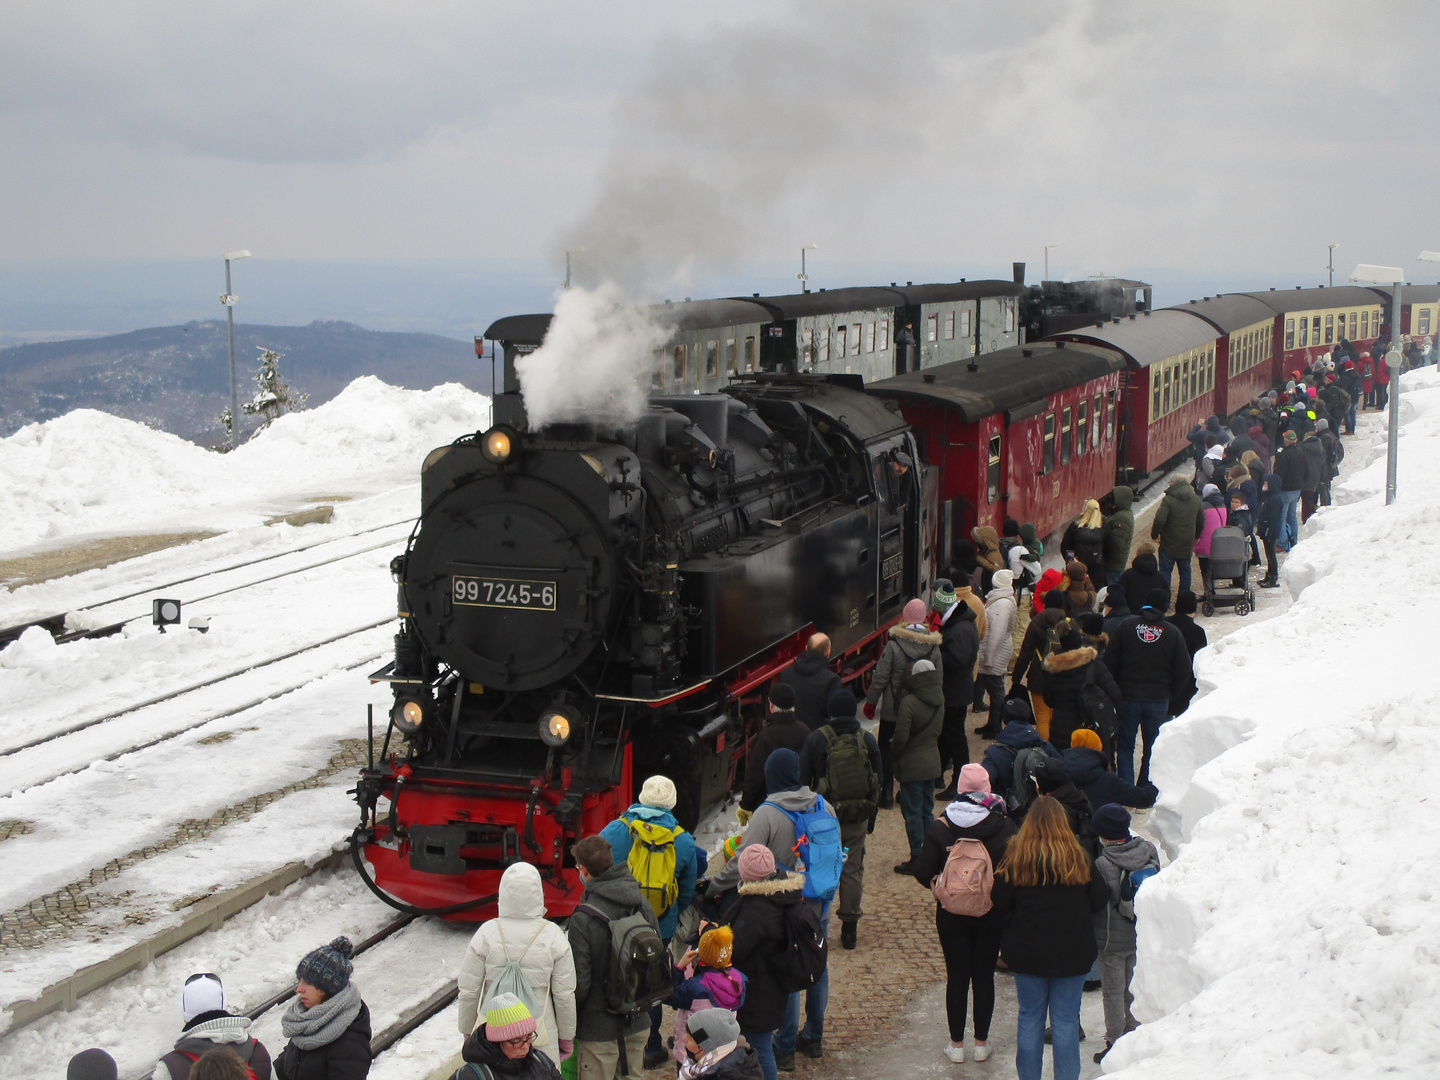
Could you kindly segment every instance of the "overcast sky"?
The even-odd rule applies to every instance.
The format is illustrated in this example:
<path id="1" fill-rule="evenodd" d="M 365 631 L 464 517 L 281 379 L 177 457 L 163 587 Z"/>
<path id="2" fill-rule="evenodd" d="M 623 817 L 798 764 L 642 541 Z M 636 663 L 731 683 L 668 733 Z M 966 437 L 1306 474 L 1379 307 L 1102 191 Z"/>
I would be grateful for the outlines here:
<path id="1" fill-rule="evenodd" d="M 204 258 L 241 246 L 271 259 L 562 259 L 566 244 L 588 247 L 581 275 L 608 271 L 651 283 L 703 278 L 726 261 L 793 258 L 802 243 L 818 243 L 817 259 L 1007 266 L 1028 258 L 1037 277 L 1045 244 L 1053 244 L 1052 277 L 1165 266 L 1250 279 L 1305 268 L 1320 282 L 1329 242 L 1345 272 L 1357 261 L 1393 263 L 1433 280 L 1414 254 L 1440 246 L 1436 107 L 1440 100 L 1440 15 L 1432 2 L 1131 3 L 747 2 L 357 2 L 246 0 L 237 3 L 5 0 L 0 18 L 0 258 Z"/>

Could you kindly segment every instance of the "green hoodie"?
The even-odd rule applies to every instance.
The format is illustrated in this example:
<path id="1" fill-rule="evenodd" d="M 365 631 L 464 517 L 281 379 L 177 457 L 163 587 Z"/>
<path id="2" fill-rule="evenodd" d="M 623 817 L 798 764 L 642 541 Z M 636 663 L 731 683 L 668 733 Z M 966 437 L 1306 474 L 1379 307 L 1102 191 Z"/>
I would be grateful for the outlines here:
<path id="1" fill-rule="evenodd" d="M 1156 513 L 1151 533 L 1152 539 L 1156 540 L 1162 553 L 1177 561 L 1187 561 L 1192 557 L 1194 545 L 1204 526 L 1204 507 L 1199 496 L 1188 480 L 1176 477 L 1171 483 Z"/>
<path id="2" fill-rule="evenodd" d="M 944 721 L 944 697 L 942 673 L 938 670 L 911 673 L 904 683 L 904 691 L 891 741 L 895 778 L 900 782 L 914 782 L 938 779 L 943 773 L 938 743 Z"/>
<path id="3" fill-rule="evenodd" d="M 1133 540 L 1134 528 L 1134 517 L 1131 508 L 1133 501 L 1133 492 L 1130 487 L 1122 485 L 1114 488 L 1111 497 L 1116 510 L 1105 518 L 1103 526 L 1103 548 L 1105 569 L 1110 572 L 1123 572 L 1129 564 L 1129 555 Z"/>
<path id="4" fill-rule="evenodd" d="M 1021 539 L 1032 556 L 1038 560 L 1043 554 L 1043 542 L 1038 539 L 1034 523 L 1027 522 L 1020 525 L 1019 534 Z"/>

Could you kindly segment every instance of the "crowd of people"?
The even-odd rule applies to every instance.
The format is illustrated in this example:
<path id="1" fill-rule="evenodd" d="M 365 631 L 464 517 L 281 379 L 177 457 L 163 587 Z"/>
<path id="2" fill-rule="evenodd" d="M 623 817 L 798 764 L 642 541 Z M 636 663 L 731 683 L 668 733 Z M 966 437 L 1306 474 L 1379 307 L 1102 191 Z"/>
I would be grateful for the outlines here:
<path id="1" fill-rule="evenodd" d="M 628 811 L 571 849 L 585 892 L 566 929 L 549 919 L 539 870 L 522 860 L 503 872 L 496 915 L 473 934 L 458 974 L 459 1080 L 633 1079 L 670 1061 L 681 1079 L 774 1080 L 800 1056 L 823 1058 L 831 908 L 839 920 L 841 949 L 857 949 L 863 905 L 865 847 L 881 813 L 899 807 L 909 856 L 893 867 L 934 893 L 936 936 L 945 963 L 949 1061 L 972 1059 L 989 1059 L 997 969 L 1013 976 L 1018 1006 L 1014 1061 L 1021 1080 L 1038 1079 L 1047 1042 L 1057 1080 L 1079 1076 L 1082 993 L 1102 991 L 1106 1052 L 1135 1025 L 1130 988 L 1137 950 L 1135 892 L 1160 865 L 1154 845 L 1132 833 L 1130 811 L 1155 805 L 1149 754 L 1163 724 L 1185 710 L 1196 690 L 1192 658 L 1207 642 L 1192 585 L 1192 558 L 1211 590 L 1210 547 L 1218 528 L 1240 528 L 1254 567 L 1266 556 L 1262 588 L 1277 585 L 1277 559 L 1329 492 L 1360 409 L 1385 407 L 1390 375 L 1384 359 L 1345 342 L 1229 420 L 1212 417 L 1193 431 L 1194 478 L 1172 478 L 1155 512 L 1148 541 L 1135 545 L 1134 491 L 1119 485 L 1102 501 L 1090 500 L 1061 536 L 1061 566 L 1042 570 L 1043 546 L 1032 523 L 980 526 L 956 546 L 949 574 L 905 606 L 859 700 L 830 665 L 831 641 L 820 633 L 769 689 L 765 723 L 751 743 L 737 817 L 744 831 L 725 841 L 717 868 L 672 813 L 678 796 L 670 778 L 651 776 Z M 370 1069 L 370 1015 L 352 978 L 352 944 L 343 936 L 303 957 L 281 1029 L 288 1042 L 273 1061 L 244 1016 L 231 1012 L 220 976 L 197 972 L 180 989 L 181 1032 L 149 1076 L 170 1080 L 362 1080 Z M 71 1059 L 67 1080 L 118 1080 L 115 1060 L 96 1047 Z M 971 761 L 969 716 L 985 748 Z"/>

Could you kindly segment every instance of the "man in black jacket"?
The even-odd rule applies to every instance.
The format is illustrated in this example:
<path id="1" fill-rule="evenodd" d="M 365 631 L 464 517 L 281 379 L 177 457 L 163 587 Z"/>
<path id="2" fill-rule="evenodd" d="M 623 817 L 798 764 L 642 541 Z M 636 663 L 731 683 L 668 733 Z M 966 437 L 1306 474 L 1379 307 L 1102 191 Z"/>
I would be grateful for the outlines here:
<path id="1" fill-rule="evenodd" d="M 975 613 L 969 605 L 960 600 L 948 581 L 937 580 L 932 606 L 942 614 L 940 626 L 945 715 L 940 742 L 942 777 L 946 767 L 953 765 L 952 777 L 946 790 L 937 797 L 948 802 L 956 796 L 955 778 L 961 767 L 970 762 L 966 718 L 972 703 L 975 671 L 979 650 L 979 635 Z"/>
<path id="2" fill-rule="evenodd" d="M 1275 473 L 1280 477 L 1284 528 L 1283 543 L 1277 541 L 1276 546 L 1278 551 L 1286 551 L 1298 541 L 1298 511 L 1305 474 L 1305 463 L 1304 452 L 1299 446 L 1297 433 L 1292 428 L 1284 433 L 1284 445 L 1275 459 Z"/>
<path id="3" fill-rule="evenodd" d="M 794 708 L 795 716 L 813 731 L 825 722 L 829 697 L 842 687 L 839 675 L 828 666 L 832 643 L 826 634 L 816 633 L 808 640 L 806 651 L 800 654 L 790 667 L 781 672 L 778 681 L 794 688 L 796 698 Z"/>
<path id="4" fill-rule="evenodd" d="M 611 962 L 610 927 L 585 911 L 577 911 L 569 922 L 567 932 L 574 959 L 576 980 L 575 996 L 577 1015 L 574 1052 L 582 1075 L 609 1080 L 643 1080 L 644 1049 L 650 1027 L 648 1011 L 639 1012 L 623 1025 L 606 1007 L 606 983 Z M 571 850 L 585 890 L 580 902 L 595 908 L 613 921 L 640 912 L 659 934 L 658 920 L 626 864 L 614 864 L 611 846 L 602 836 L 583 837 Z"/>
<path id="5" fill-rule="evenodd" d="M 1318 495 L 1326 470 L 1326 452 L 1316 429 L 1312 428 L 1301 441 L 1300 446 L 1304 468 L 1301 483 L 1300 520 L 1303 525 L 1313 515 L 1318 505 Z"/>
<path id="6" fill-rule="evenodd" d="M 1123 781 L 1134 782 L 1134 743 L 1138 729 L 1143 735 L 1143 752 L 1140 783 L 1147 780 L 1151 746 L 1162 724 L 1188 704 L 1194 676 L 1190 656 L 1180 632 L 1164 619 L 1169 593 L 1158 588 L 1146 597 L 1140 613 L 1123 621 L 1110 641 L 1103 659 L 1121 690 L 1122 700 L 1119 710 L 1118 772 Z M 1183 706 L 1172 711 L 1172 702 Z"/>
<path id="7" fill-rule="evenodd" d="M 800 753 L 813 730 L 797 718 L 795 710 L 797 695 L 792 685 L 778 681 L 771 689 L 766 725 L 756 737 L 747 754 L 745 765 L 745 778 L 740 805 L 740 824 L 745 825 L 753 811 L 765 800 L 767 793 L 764 773 L 765 763 L 773 751 L 784 748 Z"/>
<path id="8" fill-rule="evenodd" d="M 1098 735 L 1087 729 L 1078 729 L 1072 735 L 1072 745 L 1060 755 L 1073 784 L 1085 794 L 1093 807 L 1097 808 L 1108 803 L 1115 803 L 1134 808 L 1148 808 L 1153 806 L 1158 793 L 1153 784 L 1135 785 L 1121 780 L 1109 767 L 1109 761 Z"/>
<path id="9" fill-rule="evenodd" d="M 861 776 L 853 777 L 854 790 L 834 791 L 827 778 L 834 740 L 862 733 L 857 715 L 858 701 L 851 692 L 842 689 L 831 697 L 828 707 L 829 717 L 822 726 L 810 735 L 800 753 L 799 774 L 801 782 L 821 795 L 836 812 L 840 824 L 841 842 L 848 851 L 842 872 L 838 893 L 842 948 L 855 949 L 857 940 L 857 925 L 862 913 L 865 841 L 876 821 L 882 764 L 879 747 L 875 737 L 867 732 L 863 733 L 863 744 L 871 772 L 865 780 L 866 791 L 860 792 Z M 833 740 L 826 728 L 834 733 Z"/>

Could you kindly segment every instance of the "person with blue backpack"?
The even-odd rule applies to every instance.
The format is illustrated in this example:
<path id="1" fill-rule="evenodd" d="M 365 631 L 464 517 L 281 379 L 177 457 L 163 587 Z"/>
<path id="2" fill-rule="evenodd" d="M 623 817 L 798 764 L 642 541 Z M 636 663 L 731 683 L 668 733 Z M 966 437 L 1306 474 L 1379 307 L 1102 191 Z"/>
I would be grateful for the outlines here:
<path id="1" fill-rule="evenodd" d="M 740 882 L 745 850 L 758 844 L 768 849 L 778 867 L 804 873 L 803 900 L 817 915 L 821 929 L 827 925 L 830 904 L 838 891 L 846 854 L 836 813 L 826 801 L 801 781 L 800 758 L 793 750 L 774 750 L 765 764 L 768 798 L 755 810 L 740 841 L 736 856 L 713 877 L 711 894 L 733 891 Z M 799 1021 L 801 991 L 790 990 L 784 1019 L 774 1039 L 774 1055 L 780 1070 L 791 1071 L 796 1051 L 814 1059 L 822 1057 L 824 1015 L 828 999 L 828 968 L 804 989 L 806 1021 L 802 1031 Z"/>
<path id="2" fill-rule="evenodd" d="M 1134 900 L 1143 882 L 1159 871 L 1158 853 L 1152 843 L 1130 833 L 1131 816 L 1124 807 L 1114 803 L 1107 803 L 1096 810 L 1092 820 L 1102 848 L 1094 866 L 1108 889 L 1106 906 L 1094 916 L 1106 1025 L 1105 1047 L 1093 1057 L 1098 1064 L 1118 1039 L 1138 1026 L 1131 1009 L 1134 1000 L 1130 990 L 1137 954 L 1137 938 Z"/>
<path id="3" fill-rule="evenodd" d="M 599 833 L 610 845 L 615 863 L 627 865 L 658 918 L 660 938 L 668 947 L 674 935 L 679 915 L 692 904 L 698 873 L 697 851 L 693 836 L 682 828 L 672 812 L 678 798 L 674 781 L 663 775 L 655 775 L 644 781 L 637 801 Z M 660 1038 L 663 1008 L 657 1005 L 650 1013 L 650 1032 L 644 1052 L 645 1068 L 656 1068 L 669 1056 Z"/>

